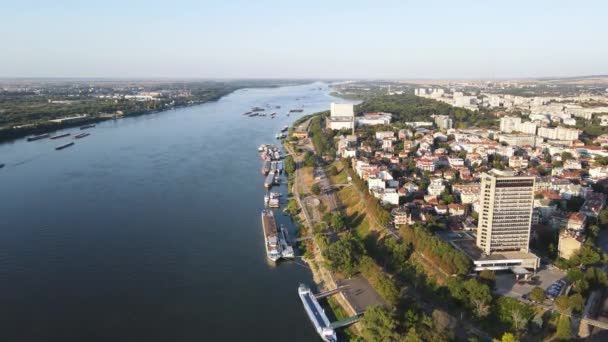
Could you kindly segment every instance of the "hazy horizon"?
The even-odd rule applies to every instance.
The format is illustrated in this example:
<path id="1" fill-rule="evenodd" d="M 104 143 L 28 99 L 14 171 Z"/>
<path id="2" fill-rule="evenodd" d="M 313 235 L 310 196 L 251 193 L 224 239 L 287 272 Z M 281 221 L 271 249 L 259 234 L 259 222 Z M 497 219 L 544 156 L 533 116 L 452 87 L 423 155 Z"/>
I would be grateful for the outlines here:
<path id="1" fill-rule="evenodd" d="M 608 33 L 603 21 L 608 4 L 598 1 L 571 2 L 555 1 L 492 3 L 469 1 L 456 3 L 441 1 L 431 5 L 415 2 L 393 1 L 333 1 L 329 3 L 316 0 L 304 2 L 258 1 L 174 1 L 170 7 L 158 1 L 132 1 L 127 4 L 113 0 L 82 3 L 64 0 L 51 3 L 39 1 L 10 1 L 0 6 L 0 32 L 4 33 L 4 50 L 0 57 L 0 78 L 205 79 L 381 79 L 402 80 L 515 79 L 608 75 L 608 47 L 599 40 Z"/>

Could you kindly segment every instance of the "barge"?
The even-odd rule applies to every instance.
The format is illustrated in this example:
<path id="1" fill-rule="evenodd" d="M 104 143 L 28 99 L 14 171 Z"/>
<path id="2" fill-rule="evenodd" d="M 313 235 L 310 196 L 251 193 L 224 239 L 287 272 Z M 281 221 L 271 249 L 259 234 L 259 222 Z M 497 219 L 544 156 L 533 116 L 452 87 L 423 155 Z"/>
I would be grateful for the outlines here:
<path id="1" fill-rule="evenodd" d="M 28 142 L 34 141 L 47 138 L 51 135 L 47 133 L 43 134 L 29 137 L 27 139 Z"/>
<path id="2" fill-rule="evenodd" d="M 55 147 L 55 150 L 61 150 L 71 146 L 74 145 L 74 142 L 71 142 Z"/>
<path id="3" fill-rule="evenodd" d="M 264 175 L 268 175 L 272 168 L 272 163 L 270 161 L 266 160 L 263 163 L 262 170 L 262 174 Z"/>
<path id="4" fill-rule="evenodd" d="M 272 187 L 273 184 L 274 186 L 275 180 L 275 176 L 273 173 L 269 173 L 266 178 L 264 184 L 264 186 L 268 189 Z"/>
<path id="5" fill-rule="evenodd" d="M 53 136 L 49 139 L 58 139 L 69 136 L 72 134 L 70 133 L 66 133 L 64 134 L 59 135 L 55 136 Z"/>
<path id="6" fill-rule="evenodd" d="M 280 193 L 274 192 L 270 192 L 264 196 L 264 201 L 265 205 L 271 208 L 279 208 L 280 204 L 279 206 Z"/>
<path id="7" fill-rule="evenodd" d="M 76 139 L 80 139 L 90 135 L 89 133 L 83 133 L 79 134 L 73 137 Z"/>
<path id="8" fill-rule="evenodd" d="M 304 111 L 303 109 L 292 109 L 291 108 L 290 113 L 300 113 Z"/>
<path id="9" fill-rule="evenodd" d="M 271 210 L 263 210 L 261 215 L 262 219 L 262 224 L 264 236 L 266 253 L 269 260 L 276 262 L 281 257 L 281 253 L 277 233 L 276 222 L 273 214 Z"/>
<path id="10" fill-rule="evenodd" d="M 97 125 L 93 124 L 88 124 L 90 125 L 81 126 L 80 129 L 82 130 L 95 127 Z"/>

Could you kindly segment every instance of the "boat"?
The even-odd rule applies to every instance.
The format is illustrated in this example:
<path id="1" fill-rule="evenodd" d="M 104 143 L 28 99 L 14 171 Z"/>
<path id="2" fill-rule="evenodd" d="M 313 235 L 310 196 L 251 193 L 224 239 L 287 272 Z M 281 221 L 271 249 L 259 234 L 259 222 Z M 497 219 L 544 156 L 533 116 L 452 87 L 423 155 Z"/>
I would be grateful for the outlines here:
<path id="1" fill-rule="evenodd" d="M 49 139 L 58 139 L 69 136 L 72 134 L 70 133 L 66 133 L 64 134 L 59 135 L 55 136 L 53 136 Z"/>
<path id="2" fill-rule="evenodd" d="M 263 175 L 267 175 L 271 170 L 272 164 L 270 161 L 266 160 L 263 163 L 262 169 L 262 173 Z"/>
<path id="3" fill-rule="evenodd" d="M 291 244 L 288 230 L 282 224 L 280 227 L 279 242 L 281 246 L 281 255 L 284 259 L 285 258 L 293 259 L 295 256 L 294 250 L 292 245 Z"/>
<path id="4" fill-rule="evenodd" d="M 266 147 L 266 146 L 267 145 L 263 144 L 259 146 L 258 149 L 259 152 L 263 152 Z"/>
<path id="5" fill-rule="evenodd" d="M 301 109 L 292 109 L 291 108 L 290 113 L 293 112 L 302 112 L 305 110 Z"/>
<path id="6" fill-rule="evenodd" d="M 280 246 L 278 239 L 276 223 L 273 212 L 270 210 L 263 210 L 261 215 L 262 219 L 262 224 L 265 243 L 265 247 L 267 256 L 269 260 L 275 262 L 280 259 L 281 255 Z"/>
<path id="7" fill-rule="evenodd" d="M 306 312 L 315 329 L 323 341 L 330 342 L 336 342 L 337 338 L 335 330 L 331 328 L 329 320 L 323 309 L 309 287 L 301 283 L 298 289 L 298 294 L 302 302 Z"/>
<path id="8" fill-rule="evenodd" d="M 265 187 L 270 189 L 275 182 L 275 175 L 271 173 L 269 173 L 266 178 L 264 184 Z"/>
<path id="9" fill-rule="evenodd" d="M 281 107 L 282 106 L 278 105 L 274 107 L 277 109 L 280 109 Z"/>
<path id="10" fill-rule="evenodd" d="M 253 113 L 250 111 L 248 112 L 243 113 L 243 115 L 249 115 Z"/>
<path id="11" fill-rule="evenodd" d="M 280 193 L 276 192 L 268 192 L 264 197 L 264 204 L 269 207 L 272 208 L 279 208 L 280 206 L 280 201 L 279 203 L 280 197 Z"/>
<path id="12" fill-rule="evenodd" d="M 253 112 L 258 112 L 266 110 L 264 109 L 266 108 L 258 107 L 254 107 L 250 110 Z"/>
<path id="13" fill-rule="evenodd" d="M 95 127 L 97 125 L 93 124 L 89 124 L 91 125 L 86 125 L 79 128 L 82 130 Z"/>
<path id="14" fill-rule="evenodd" d="M 42 134 L 34 136 L 28 137 L 27 140 L 28 142 L 33 141 L 34 141 L 47 138 L 51 135 L 47 133 L 43 134 Z"/>
<path id="15" fill-rule="evenodd" d="M 74 142 L 71 142 L 55 147 L 55 150 L 61 150 L 71 146 L 74 145 Z"/>
<path id="16" fill-rule="evenodd" d="M 0 163 L 0 168 L 3 168 L 5 165 L 6 164 Z"/>
<path id="17" fill-rule="evenodd" d="M 79 134 L 75 136 L 74 135 L 74 139 L 80 139 L 90 135 L 90 133 L 83 133 Z"/>
<path id="18" fill-rule="evenodd" d="M 287 132 L 289 128 L 289 126 L 285 125 L 287 126 L 284 126 L 281 130 L 281 132 Z"/>

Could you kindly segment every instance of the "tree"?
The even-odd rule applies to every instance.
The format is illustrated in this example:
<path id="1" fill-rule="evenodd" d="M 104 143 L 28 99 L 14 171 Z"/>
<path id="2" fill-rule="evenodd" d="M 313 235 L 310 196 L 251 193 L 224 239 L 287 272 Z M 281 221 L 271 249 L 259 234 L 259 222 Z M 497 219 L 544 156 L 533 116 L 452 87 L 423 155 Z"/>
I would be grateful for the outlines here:
<path id="1" fill-rule="evenodd" d="M 333 215 L 332 213 L 330 220 L 330 224 L 334 231 L 338 232 L 343 230 L 345 225 L 344 217 L 339 213 L 334 213 Z"/>
<path id="2" fill-rule="evenodd" d="M 574 159 L 573 155 L 569 152 L 565 151 L 566 152 L 562 152 L 561 157 L 562 162 L 564 162 L 568 160 Z"/>
<path id="3" fill-rule="evenodd" d="M 363 327 L 362 336 L 365 341 L 396 341 L 399 339 L 399 335 L 395 331 L 397 326 L 397 322 L 393 316 L 388 310 L 381 306 L 372 306 L 366 310 L 361 321 Z"/>
<path id="4" fill-rule="evenodd" d="M 295 173 L 296 167 L 295 160 L 294 162 L 293 156 L 289 155 L 288 155 L 285 160 L 285 170 L 288 175 L 292 175 Z"/>
<path id="5" fill-rule="evenodd" d="M 447 313 L 441 310 L 434 310 L 432 313 L 433 326 L 436 332 L 443 334 L 451 335 L 451 330 L 455 327 L 455 323 L 452 317 Z"/>
<path id="6" fill-rule="evenodd" d="M 572 338 L 571 331 L 571 325 L 570 318 L 566 315 L 562 314 L 558 322 L 557 327 L 556 338 L 560 340 L 569 340 Z"/>
<path id="7" fill-rule="evenodd" d="M 311 188 L 311 190 L 313 194 L 318 196 L 321 192 L 321 188 L 319 184 L 318 183 L 314 183 Z"/>
<path id="8" fill-rule="evenodd" d="M 555 300 L 555 304 L 560 310 L 565 312 L 569 312 L 571 308 L 570 306 L 570 302 L 567 296 L 565 295 L 559 295 Z"/>
<path id="9" fill-rule="evenodd" d="M 471 302 L 473 311 L 478 318 L 483 318 L 489 314 L 490 304 L 492 297 L 489 289 L 487 285 L 480 283 L 474 279 L 469 279 L 464 283 L 464 287 L 467 292 L 467 296 Z"/>
<path id="10" fill-rule="evenodd" d="M 355 272 L 357 268 L 364 251 L 362 244 L 357 240 L 351 237 L 344 237 L 331 244 L 323 250 L 323 254 L 327 261 L 329 268 L 333 271 L 342 272 L 347 276 L 352 276 Z"/>
<path id="11" fill-rule="evenodd" d="M 479 277 L 479 278 L 482 282 L 487 284 L 488 286 L 493 287 L 495 282 L 496 276 L 495 272 L 491 270 L 484 270 L 480 272 Z"/>
<path id="12" fill-rule="evenodd" d="M 403 342 L 423 342 L 423 340 L 419 335 L 416 330 L 415 327 L 413 327 L 409 329 L 406 335 L 403 340 Z"/>
<path id="13" fill-rule="evenodd" d="M 582 312 L 584 304 L 584 300 L 581 294 L 577 293 L 572 295 L 568 298 L 569 300 L 569 305 L 572 310 L 576 312 Z"/>
<path id="14" fill-rule="evenodd" d="M 545 294 L 543 289 L 539 287 L 536 287 L 532 289 L 530 293 L 530 300 L 531 300 L 538 303 L 543 303 L 545 299 Z"/>
<path id="15" fill-rule="evenodd" d="M 499 297 L 496 303 L 496 309 L 498 317 L 502 322 L 509 324 L 517 331 L 521 331 L 525 327 L 527 322 L 534 316 L 534 312 L 531 306 L 522 303 L 515 298 L 507 297 Z"/>
<path id="16" fill-rule="evenodd" d="M 503 334 L 501 339 L 500 340 L 496 339 L 493 340 L 493 342 L 516 342 L 520 341 L 511 333 L 507 332 Z"/>

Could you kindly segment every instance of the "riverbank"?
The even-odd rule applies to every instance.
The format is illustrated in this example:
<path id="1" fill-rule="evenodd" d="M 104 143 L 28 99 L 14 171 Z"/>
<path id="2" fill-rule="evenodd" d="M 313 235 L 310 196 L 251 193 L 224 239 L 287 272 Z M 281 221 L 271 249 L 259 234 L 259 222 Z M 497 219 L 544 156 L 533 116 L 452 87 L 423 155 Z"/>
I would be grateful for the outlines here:
<path id="1" fill-rule="evenodd" d="M 313 195 L 311 187 L 314 182 L 313 168 L 304 165 L 304 156 L 306 152 L 315 153 L 310 139 L 296 140 L 293 144 L 287 140 L 283 140 L 283 147 L 294 159 L 296 167 L 291 182 L 290 195 L 294 197 L 298 204 L 300 211 L 294 218 L 299 228 L 300 237 L 315 235 L 314 221 L 322 216 L 318 209 L 321 204 L 315 205 L 315 201 L 322 203 L 323 199 Z M 303 259 L 310 268 L 317 291 L 322 292 L 332 290 L 339 287 L 331 271 L 326 267 L 322 249 L 317 241 L 317 235 L 313 238 L 302 241 L 306 252 Z M 330 307 L 337 320 L 357 315 L 356 311 L 341 292 L 328 299 Z M 315 115 L 312 115 L 303 120 L 299 120 L 294 123 L 300 127 L 292 127 L 290 131 L 299 130 L 307 130 L 309 121 Z M 359 334 L 361 330 L 358 323 L 349 328 L 353 334 Z M 344 332 L 347 336 L 350 332 Z"/>
<path id="2" fill-rule="evenodd" d="M 90 116 L 81 120 L 69 122 L 61 123 L 49 121 L 21 125 L 8 128 L 0 129 L 0 143 L 13 141 L 31 135 L 37 135 L 47 133 L 52 133 L 56 131 L 68 128 L 78 127 L 83 125 L 97 123 L 109 120 L 126 118 L 152 114 L 170 110 L 190 107 L 217 101 L 223 97 L 243 88 L 236 88 L 220 94 L 204 101 L 178 104 L 166 107 L 161 110 L 154 108 L 137 111 L 118 115 L 108 114 Z"/>

